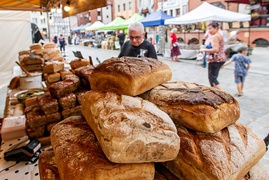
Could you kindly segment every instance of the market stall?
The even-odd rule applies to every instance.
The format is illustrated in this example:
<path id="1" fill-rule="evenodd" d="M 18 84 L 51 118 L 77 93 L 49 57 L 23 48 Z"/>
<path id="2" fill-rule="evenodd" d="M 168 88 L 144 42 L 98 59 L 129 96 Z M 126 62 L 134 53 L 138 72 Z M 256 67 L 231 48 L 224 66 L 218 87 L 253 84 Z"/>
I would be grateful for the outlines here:
<path id="1" fill-rule="evenodd" d="M 195 23 L 212 21 L 227 22 L 239 22 L 250 21 L 251 17 L 247 14 L 242 14 L 219 8 L 210 4 L 206 2 L 203 3 L 203 4 L 189 12 L 182 16 L 166 20 L 165 19 L 165 23 L 166 25 L 173 24 L 191 24 Z M 231 46 L 233 46 L 237 48 L 239 47 L 238 44 L 230 45 Z M 196 15 L 199 14 L 199 16 Z"/>

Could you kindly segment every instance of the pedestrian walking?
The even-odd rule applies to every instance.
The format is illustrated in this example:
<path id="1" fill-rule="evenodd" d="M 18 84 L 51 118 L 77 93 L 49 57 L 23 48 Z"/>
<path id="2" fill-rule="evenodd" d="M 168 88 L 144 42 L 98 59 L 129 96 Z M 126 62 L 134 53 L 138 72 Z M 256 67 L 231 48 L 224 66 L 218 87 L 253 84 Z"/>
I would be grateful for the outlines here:
<path id="1" fill-rule="evenodd" d="M 219 27 L 218 23 L 214 22 L 208 25 L 208 28 L 209 32 L 212 36 L 210 43 L 212 47 L 213 48 L 207 49 L 208 48 L 200 49 L 200 52 L 204 52 L 211 55 L 207 56 L 208 68 L 208 76 L 209 82 L 211 86 L 221 90 L 220 84 L 217 79 L 219 74 L 219 71 L 222 66 L 225 62 L 226 60 L 226 56 L 224 50 L 224 45 L 223 36 L 218 32 L 219 28 Z"/>
<path id="2" fill-rule="evenodd" d="M 124 43 L 125 39 L 125 35 L 123 31 L 124 30 L 120 30 L 120 34 L 119 32 L 118 36 L 120 47 L 121 50 Z"/>
<path id="3" fill-rule="evenodd" d="M 66 43 L 65 39 L 62 34 L 60 34 L 59 41 L 60 46 L 60 50 L 63 52 L 65 52 L 65 47 Z"/>
<path id="4" fill-rule="evenodd" d="M 171 30 L 170 41 L 170 47 L 171 51 L 170 53 L 171 61 L 175 61 L 179 62 L 179 57 L 178 57 L 181 53 L 180 54 L 179 46 L 177 41 L 177 37 L 175 33 L 177 30 L 178 29 L 174 28 Z"/>
<path id="5" fill-rule="evenodd" d="M 239 54 L 234 54 L 231 58 L 231 59 L 224 63 L 222 67 L 223 67 L 232 63 L 233 62 L 235 62 L 235 66 L 234 71 L 235 81 L 238 93 L 236 94 L 235 95 L 239 97 L 243 95 L 243 90 L 245 79 L 247 75 L 248 69 L 249 71 L 251 61 L 249 57 L 247 56 L 248 52 L 248 50 L 246 47 L 242 47 L 238 49 Z"/>

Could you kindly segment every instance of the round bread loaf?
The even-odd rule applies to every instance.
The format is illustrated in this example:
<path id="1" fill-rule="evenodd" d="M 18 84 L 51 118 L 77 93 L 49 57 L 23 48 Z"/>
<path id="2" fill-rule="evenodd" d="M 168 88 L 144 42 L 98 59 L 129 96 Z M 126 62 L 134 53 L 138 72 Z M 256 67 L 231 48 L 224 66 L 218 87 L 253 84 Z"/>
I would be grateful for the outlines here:
<path id="1" fill-rule="evenodd" d="M 56 44 L 54 43 L 47 43 L 42 46 L 46 49 L 49 48 L 55 48 Z"/>
<path id="2" fill-rule="evenodd" d="M 93 71 L 90 77 L 90 85 L 92 90 L 97 90 L 109 92 L 113 92 L 126 95 L 135 96 L 143 93 L 160 84 L 172 79 L 172 71 L 168 65 L 156 59 L 150 58 L 123 57 L 120 58 L 111 58 L 106 60 L 97 66 Z"/>
<path id="3" fill-rule="evenodd" d="M 30 45 L 30 49 L 31 51 L 37 49 L 42 49 L 42 45 L 38 43 L 33 43 L 35 44 Z"/>
<path id="4" fill-rule="evenodd" d="M 10 82 L 9 87 L 11 89 L 13 89 L 18 88 L 20 85 L 20 77 L 19 76 L 15 76 L 15 78 L 14 76 Z"/>
<path id="5" fill-rule="evenodd" d="M 209 133 L 213 133 L 218 131 L 237 121 L 240 116 L 240 108 L 238 102 L 227 92 L 218 90 L 218 89 L 205 86 L 194 83 L 191 83 L 179 81 L 170 81 L 164 83 L 141 95 L 141 97 L 154 103 L 161 109 L 167 113 L 172 119 L 176 124 L 176 122 L 186 127 L 197 131 Z"/>

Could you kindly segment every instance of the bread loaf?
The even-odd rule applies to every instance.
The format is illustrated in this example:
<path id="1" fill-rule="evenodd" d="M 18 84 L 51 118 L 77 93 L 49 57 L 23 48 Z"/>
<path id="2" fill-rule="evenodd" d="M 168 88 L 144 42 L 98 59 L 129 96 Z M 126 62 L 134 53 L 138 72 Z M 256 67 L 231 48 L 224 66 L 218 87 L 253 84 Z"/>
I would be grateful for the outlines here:
<path id="1" fill-rule="evenodd" d="M 70 62 L 70 64 L 71 68 L 74 69 L 84 66 L 90 65 L 90 61 L 85 59 L 77 59 Z"/>
<path id="2" fill-rule="evenodd" d="M 169 66 L 155 59 L 147 58 L 121 57 L 123 58 L 111 58 L 103 62 L 96 67 L 93 71 L 90 77 L 90 85 L 92 90 L 110 91 L 115 93 L 128 95 L 135 96 L 149 90 L 154 87 L 166 81 L 170 80 L 172 76 L 172 72 Z"/>
<path id="3" fill-rule="evenodd" d="M 37 49 L 42 49 L 42 45 L 38 43 L 35 43 L 30 45 L 30 49 L 31 51 Z"/>
<path id="4" fill-rule="evenodd" d="M 171 117 L 174 122 L 177 121 L 182 125 L 196 131 L 204 132 L 208 133 L 212 133 L 216 132 L 237 121 L 240 115 L 240 108 L 238 102 L 229 94 L 223 91 L 197 84 L 179 81 L 170 81 L 164 83 L 141 95 L 142 98 L 151 101 L 164 111 Z"/>
<path id="5" fill-rule="evenodd" d="M 15 89 L 19 87 L 20 85 L 20 77 L 18 76 L 16 76 L 12 78 L 10 82 L 8 87 L 11 89 Z"/>
<path id="6" fill-rule="evenodd" d="M 87 91 L 83 97 L 82 102 L 82 113 L 94 132 L 103 150 L 107 157 L 111 162 L 122 163 L 160 162 L 172 160 L 176 157 L 178 153 L 180 140 L 176 132 L 175 125 L 166 113 L 157 108 L 155 105 L 138 97 L 134 97 L 123 95 L 119 95 L 109 92 L 106 93 L 94 91 Z"/>
<path id="7" fill-rule="evenodd" d="M 51 141 L 55 156 L 57 166 L 59 171 L 60 177 L 63 180 L 80 180 L 84 179 L 95 180 L 128 180 L 126 179 L 135 180 L 139 179 L 144 180 L 153 180 L 154 176 L 154 167 L 153 163 L 127 164 L 116 164 L 109 161 L 104 154 L 93 132 L 83 117 L 79 116 L 73 116 L 62 121 L 53 127 L 51 131 Z"/>
<path id="8" fill-rule="evenodd" d="M 40 180 L 60 180 L 60 178 L 57 166 L 55 160 L 55 156 L 52 148 L 48 148 L 39 155 L 39 159 L 38 164 Z"/>
<path id="9" fill-rule="evenodd" d="M 269 180 L 269 175 L 267 171 L 262 165 L 259 161 L 258 163 L 253 166 L 250 171 L 246 174 L 242 180 Z"/>
<path id="10" fill-rule="evenodd" d="M 30 51 L 31 50 L 21 50 L 23 51 L 19 51 L 18 55 L 19 53 L 19 56 L 24 55 L 29 55 Z"/>
<path id="11" fill-rule="evenodd" d="M 60 81 L 61 78 L 60 73 L 54 73 L 50 74 L 47 74 L 46 79 L 49 83 L 52 83 Z"/>
<path id="12" fill-rule="evenodd" d="M 181 140 L 180 144 L 181 148 L 176 159 L 172 161 L 163 163 L 168 169 L 181 179 L 192 180 L 194 179 L 199 180 L 227 180 L 242 179 L 248 172 L 262 157 L 265 153 L 265 144 L 262 139 L 249 128 L 241 123 L 237 122 L 216 133 L 203 133 L 192 131 L 176 124 L 179 136 Z"/>
<path id="13" fill-rule="evenodd" d="M 43 72 L 46 73 L 55 73 L 60 71 L 64 69 L 64 63 L 56 61 L 50 61 L 52 62 L 47 62 L 43 68 Z"/>
<path id="14" fill-rule="evenodd" d="M 60 98 L 77 90 L 80 84 L 80 79 L 75 75 L 66 75 L 64 80 L 62 81 L 60 81 L 50 85 L 49 88 L 50 94 L 51 92 L 52 97 L 56 98 Z"/>
<path id="15" fill-rule="evenodd" d="M 47 43 L 42 46 L 46 49 L 49 48 L 55 48 L 56 46 L 56 44 L 54 43 Z"/>

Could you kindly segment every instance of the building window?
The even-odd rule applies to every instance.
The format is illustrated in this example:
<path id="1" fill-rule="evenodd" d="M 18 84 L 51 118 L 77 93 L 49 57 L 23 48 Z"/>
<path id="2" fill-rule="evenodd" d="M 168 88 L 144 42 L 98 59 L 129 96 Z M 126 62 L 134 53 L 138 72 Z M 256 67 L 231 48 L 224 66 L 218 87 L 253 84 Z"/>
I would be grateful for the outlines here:
<path id="1" fill-rule="evenodd" d="M 132 2 L 129 2 L 129 10 L 133 9 L 132 8 Z"/>
<path id="2" fill-rule="evenodd" d="M 176 9 L 176 15 L 177 17 L 180 16 L 180 8 Z"/>
<path id="3" fill-rule="evenodd" d="M 173 16 L 173 10 L 170 10 L 170 16 Z"/>
<path id="4" fill-rule="evenodd" d="M 106 17 L 109 18 L 108 14 Z"/>
<path id="5" fill-rule="evenodd" d="M 101 16 L 101 12 L 99 11 L 97 11 L 97 15 L 100 16 Z"/>
<path id="6" fill-rule="evenodd" d="M 120 12 L 120 5 L 118 5 L 118 12 Z"/>
<path id="7" fill-rule="evenodd" d="M 40 19 L 41 24 L 45 24 L 46 22 L 45 17 L 44 19 Z"/>
<path id="8" fill-rule="evenodd" d="M 37 18 L 34 18 L 32 19 L 33 23 L 37 24 Z"/>
<path id="9" fill-rule="evenodd" d="M 127 10 L 126 9 L 125 2 L 123 5 L 123 11 Z"/>

